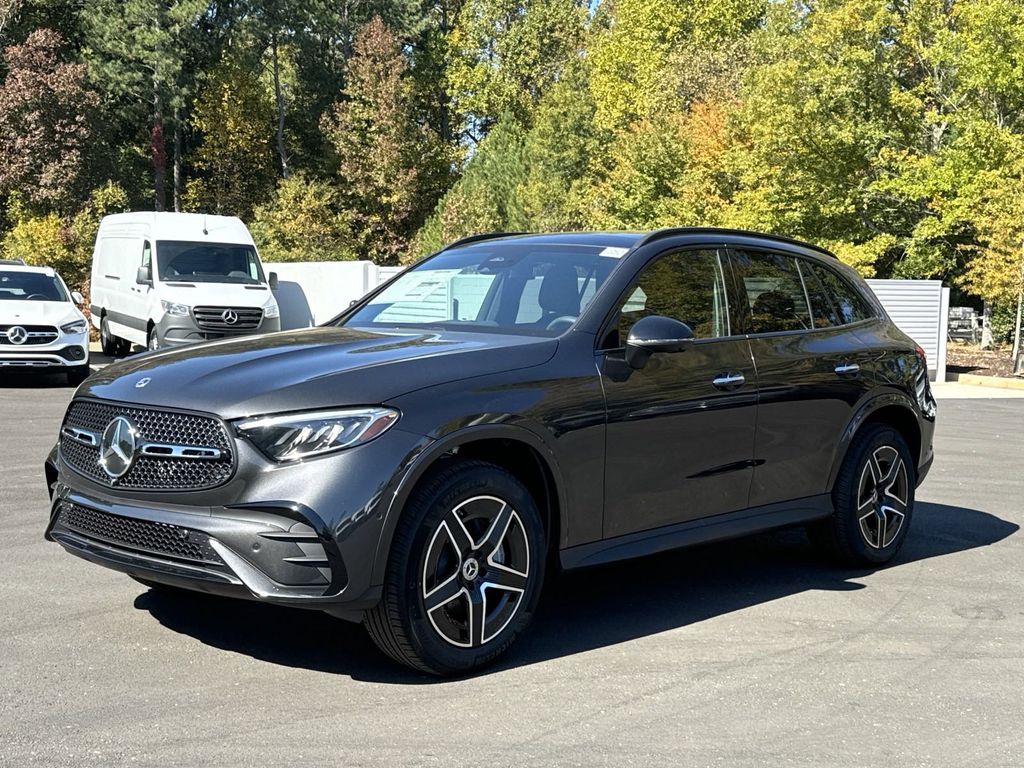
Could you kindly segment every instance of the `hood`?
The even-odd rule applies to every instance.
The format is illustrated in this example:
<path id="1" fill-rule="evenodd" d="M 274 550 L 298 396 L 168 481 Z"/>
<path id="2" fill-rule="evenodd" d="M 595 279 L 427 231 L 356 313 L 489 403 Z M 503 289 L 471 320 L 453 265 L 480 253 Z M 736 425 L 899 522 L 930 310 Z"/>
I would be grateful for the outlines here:
<path id="1" fill-rule="evenodd" d="M 265 285 L 254 285 L 248 286 L 236 283 L 184 282 L 160 283 L 158 289 L 158 297 L 164 300 L 181 303 L 191 306 L 216 306 L 263 307 L 273 298 L 271 290 Z"/>
<path id="2" fill-rule="evenodd" d="M 51 325 L 56 326 L 85 318 L 71 302 L 60 301 L 0 300 L 0 324 L 9 325 Z"/>
<path id="3" fill-rule="evenodd" d="M 551 358 L 558 344 L 555 339 L 480 333 L 457 333 L 434 331 L 398 331 L 380 332 L 352 328 L 320 327 L 220 341 L 141 355 L 110 365 L 92 377 L 79 394 L 118 401 L 212 412 L 228 419 L 278 412 L 356 405 L 382 404 L 402 394 L 441 383 L 544 363 Z"/>

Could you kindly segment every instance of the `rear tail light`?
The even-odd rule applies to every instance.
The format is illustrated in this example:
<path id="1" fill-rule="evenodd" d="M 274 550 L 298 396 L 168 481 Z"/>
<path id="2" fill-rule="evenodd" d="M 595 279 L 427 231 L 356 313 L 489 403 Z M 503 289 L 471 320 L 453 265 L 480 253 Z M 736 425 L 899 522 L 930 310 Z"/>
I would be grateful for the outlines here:
<path id="1" fill-rule="evenodd" d="M 920 359 L 923 365 L 927 368 L 927 363 L 926 354 L 924 350 L 920 345 L 915 345 L 915 352 L 916 356 Z"/>

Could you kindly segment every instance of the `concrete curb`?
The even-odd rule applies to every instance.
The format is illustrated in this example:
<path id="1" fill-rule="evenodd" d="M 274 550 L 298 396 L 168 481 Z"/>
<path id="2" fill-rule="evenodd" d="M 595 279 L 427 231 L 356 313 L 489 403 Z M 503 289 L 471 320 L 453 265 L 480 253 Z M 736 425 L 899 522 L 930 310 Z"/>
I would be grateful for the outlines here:
<path id="1" fill-rule="evenodd" d="M 986 376 L 966 373 L 964 374 L 951 374 L 947 376 L 947 381 L 955 381 L 961 384 L 968 385 L 1017 390 L 1024 390 L 1024 378 L 1015 378 Z"/>

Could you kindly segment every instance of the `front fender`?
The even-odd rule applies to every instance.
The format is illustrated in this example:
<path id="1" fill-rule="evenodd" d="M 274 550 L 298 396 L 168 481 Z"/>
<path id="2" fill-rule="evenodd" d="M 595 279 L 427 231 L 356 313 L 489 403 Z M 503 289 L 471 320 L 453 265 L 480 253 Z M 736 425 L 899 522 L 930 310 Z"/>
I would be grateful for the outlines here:
<path id="1" fill-rule="evenodd" d="M 449 433 L 431 443 L 405 470 L 395 484 L 392 498 L 386 511 L 378 542 L 370 584 L 375 586 L 383 583 L 393 538 L 406 503 L 416 485 L 437 460 L 457 447 L 473 441 L 489 439 L 502 439 L 526 444 L 538 452 L 554 480 L 554 491 L 557 496 L 560 513 L 559 529 L 564 531 L 566 506 L 564 485 L 558 463 L 553 450 L 539 433 L 521 424 L 500 423 L 468 426 Z"/>

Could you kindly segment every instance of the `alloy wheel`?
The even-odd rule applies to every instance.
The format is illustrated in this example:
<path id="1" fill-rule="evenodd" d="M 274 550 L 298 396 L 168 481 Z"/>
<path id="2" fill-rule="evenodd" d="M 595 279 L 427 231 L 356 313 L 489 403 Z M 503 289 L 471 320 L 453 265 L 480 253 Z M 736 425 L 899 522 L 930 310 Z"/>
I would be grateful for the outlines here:
<path id="1" fill-rule="evenodd" d="M 480 647 L 496 637 L 512 622 L 521 606 L 531 574 L 527 531 L 518 513 L 505 500 L 492 496 L 476 496 L 460 503 L 443 516 L 430 538 L 424 560 L 421 596 L 425 613 L 438 636 L 451 645 L 464 648 Z"/>
<path id="2" fill-rule="evenodd" d="M 866 543 L 874 549 L 883 549 L 891 544 L 901 531 L 907 515 L 909 492 L 908 473 L 904 462 L 896 448 L 883 444 L 869 454 L 862 469 L 858 486 L 857 505 L 857 515 L 861 533 Z"/>

